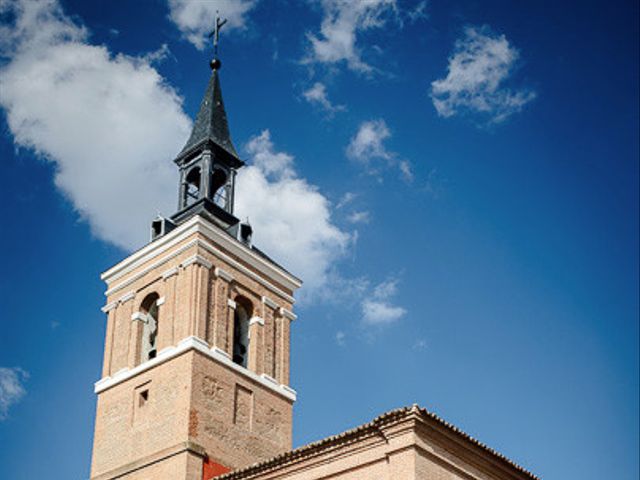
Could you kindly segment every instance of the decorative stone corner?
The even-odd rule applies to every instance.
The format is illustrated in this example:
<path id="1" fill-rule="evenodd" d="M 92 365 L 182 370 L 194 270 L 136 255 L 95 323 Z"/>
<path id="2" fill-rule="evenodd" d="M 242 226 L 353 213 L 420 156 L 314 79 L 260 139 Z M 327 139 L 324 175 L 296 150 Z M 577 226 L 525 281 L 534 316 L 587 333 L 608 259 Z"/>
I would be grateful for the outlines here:
<path id="1" fill-rule="evenodd" d="M 118 299 L 118 303 L 123 304 L 130 300 L 132 300 L 135 296 L 135 291 L 131 291 L 126 294 L 125 294 Z"/>
<path id="2" fill-rule="evenodd" d="M 114 301 L 107 304 L 100 308 L 103 313 L 107 313 L 110 311 L 116 308 L 118 304 L 118 301 Z"/>
<path id="3" fill-rule="evenodd" d="M 210 270 L 213 266 L 213 264 L 203 256 L 197 254 L 187 258 L 181 265 L 184 269 L 193 264 L 201 265 Z"/>
<path id="4" fill-rule="evenodd" d="M 286 309 L 281 307 L 279 310 L 280 314 L 284 317 L 289 319 L 289 320 L 293 321 L 297 319 L 297 315 L 290 311 Z"/>
<path id="5" fill-rule="evenodd" d="M 234 279 L 233 275 L 226 271 L 218 267 L 216 267 L 214 271 L 214 275 L 219 278 L 221 278 L 226 281 L 229 282 L 233 281 Z"/>
<path id="6" fill-rule="evenodd" d="M 178 275 L 179 271 L 179 269 L 178 267 L 174 267 L 170 269 L 169 269 L 164 272 L 163 272 L 161 276 L 163 280 L 166 280 L 171 277 L 175 275 Z"/>
<path id="7" fill-rule="evenodd" d="M 269 298 L 270 297 L 263 296 L 262 299 L 262 303 L 266 305 L 271 308 L 276 309 L 278 308 L 278 304 Z"/>

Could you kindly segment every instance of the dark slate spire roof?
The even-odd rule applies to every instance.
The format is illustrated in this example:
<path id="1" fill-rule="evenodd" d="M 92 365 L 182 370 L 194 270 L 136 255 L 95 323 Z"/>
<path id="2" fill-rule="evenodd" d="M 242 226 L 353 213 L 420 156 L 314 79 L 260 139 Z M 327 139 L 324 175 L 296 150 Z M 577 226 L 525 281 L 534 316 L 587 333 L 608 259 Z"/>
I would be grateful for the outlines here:
<path id="1" fill-rule="evenodd" d="M 180 153 L 179 157 L 196 147 L 209 141 L 213 142 L 221 147 L 234 157 L 239 159 L 238 155 L 233 144 L 230 136 L 226 112 L 224 106 L 221 90 L 218 72 L 218 68 L 214 67 L 207 88 L 194 124 L 192 132 L 186 144 Z"/>

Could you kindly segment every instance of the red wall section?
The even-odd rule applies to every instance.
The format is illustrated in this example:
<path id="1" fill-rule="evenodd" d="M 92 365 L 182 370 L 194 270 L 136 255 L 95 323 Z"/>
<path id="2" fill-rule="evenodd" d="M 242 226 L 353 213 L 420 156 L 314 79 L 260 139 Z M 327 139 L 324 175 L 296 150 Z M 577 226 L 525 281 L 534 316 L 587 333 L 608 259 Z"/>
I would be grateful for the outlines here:
<path id="1" fill-rule="evenodd" d="M 217 476 L 221 475 L 230 471 L 230 469 L 209 459 L 203 462 L 203 480 L 209 480 Z"/>

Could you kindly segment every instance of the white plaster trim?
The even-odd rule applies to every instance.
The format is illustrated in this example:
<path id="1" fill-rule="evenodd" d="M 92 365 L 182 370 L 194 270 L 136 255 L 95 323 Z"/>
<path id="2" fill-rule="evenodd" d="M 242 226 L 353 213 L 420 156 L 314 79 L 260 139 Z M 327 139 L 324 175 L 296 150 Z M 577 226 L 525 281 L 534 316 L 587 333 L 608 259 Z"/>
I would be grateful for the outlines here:
<path id="1" fill-rule="evenodd" d="M 256 323 L 260 324 L 260 325 L 264 326 L 265 322 L 264 321 L 261 317 L 255 316 L 251 318 L 249 322 L 249 326 L 250 326 Z"/>
<path id="2" fill-rule="evenodd" d="M 227 304 L 230 308 L 235 310 L 237 308 L 237 304 L 234 300 L 230 299 L 227 299 Z"/>
<path id="3" fill-rule="evenodd" d="M 178 267 L 174 267 L 162 273 L 162 277 L 165 281 L 166 280 L 172 276 L 174 275 L 178 275 L 179 271 Z"/>
<path id="4" fill-rule="evenodd" d="M 104 313 L 107 313 L 117 307 L 118 303 L 118 301 L 113 301 L 101 307 L 101 311 Z"/>
<path id="5" fill-rule="evenodd" d="M 145 323 L 147 323 L 147 316 L 145 313 L 141 312 L 136 312 L 132 314 L 131 319 L 133 321 L 139 320 Z"/>
<path id="6" fill-rule="evenodd" d="M 108 289 L 104 294 L 108 296 L 126 287 L 145 275 L 152 270 L 174 258 L 190 248 L 200 246 L 204 248 L 214 255 L 230 264 L 240 271 L 265 287 L 291 304 L 295 303 L 295 299 L 271 283 L 234 260 L 209 243 L 198 239 L 194 239 L 170 254 L 153 263 L 127 280 Z"/>
<path id="7" fill-rule="evenodd" d="M 269 277 L 273 277 L 276 281 L 292 291 L 302 286 L 301 280 L 282 269 L 265 260 L 256 253 L 206 220 L 199 216 L 194 217 L 159 239 L 147 245 L 102 274 L 101 279 L 107 282 L 112 282 L 122 277 L 160 253 L 167 250 L 194 233 L 199 232 L 214 240 L 223 248 Z"/>
<path id="8" fill-rule="evenodd" d="M 230 282 L 234 279 L 233 275 L 228 272 L 227 272 L 221 268 L 217 267 L 216 267 L 214 271 L 215 277 L 219 277 L 228 282 Z"/>
<path id="9" fill-rule="evenodd" d="M 231 356 L 225 351 L 216 346 L 213 346 L 211 350 L 228 358 L 231 359 Z"/>
<path id="10" fill-rule="evenodd" d="M 264 296 L 262 296 L 262 303 L 270 307 L 270 308 L 277 309 L 279 305 L 268 297 Z"/>
<path id="11" fill-rule="evenodd" d="M 277 381 L 272 377 L 264 373 L 260 375 L 260 377 L 269 382 L 276 385 L 279 385 Z"/>
<path id="12" fill-rule="evenodd" d="M 201 265 L 208 269 L 212 268 L 213 264 L 208 260 L 200 255 L 196 254 L 183 261 L 181 265 L 184 269 L 193 264 Z"/>
<path id="13" fill-rule="evenodd" d="M 292 388 L 286 385 L 282 384 L 281 387 L 282 388 L 286 391 L 288 392 L 295 397 L 297 397 L 297 391 Z"/>
<path id="14" fill-rule="evenodd" d="M 126 301 L 132 300 L 135 296 L 135 291 L 131 291 L 121 296 L 118 300 L 118 302 L 122 304 L 128 302 Z"/>
<path id="15" fill-rule="evenodd" d="M 221 364 L 225 365 L 248 378 L 264 386 L 291 401 L 296 401 L 297 396 L 294 390 L 287 386 L 278 384 L 275 380 L 267 376 L 261 376 L 233 362 L 225 353 L 221 353 L 217 348 L 210 349 L 205 341 L 193 336 L 190 336 L 179 342 L 177 346 L 164 349 L 160 352 L 157 357 L 139 365 L 132 369 L 122 369 L 112 376 L 102 378 L 94 384 L 94 392 L 98 394 L 135 376 L 184 353 L 191 350 L 196 350 Z"/>
<path id="16" fill-rule="evenodd" d="M 296 320 L 297 319 L 297 315 L 290 311 L 286 309 L 281 307 L 279 310 L 281 315 L 286 318 L 287 318 L 292 321 Z"/>
<path id="17" fill-rule="evenodd" d="M 166 299 L 163 295 L 163 297 L 161 297 L 156 301 L 156 305 L 159 306 L 163 305 L 166 301 Z"/>

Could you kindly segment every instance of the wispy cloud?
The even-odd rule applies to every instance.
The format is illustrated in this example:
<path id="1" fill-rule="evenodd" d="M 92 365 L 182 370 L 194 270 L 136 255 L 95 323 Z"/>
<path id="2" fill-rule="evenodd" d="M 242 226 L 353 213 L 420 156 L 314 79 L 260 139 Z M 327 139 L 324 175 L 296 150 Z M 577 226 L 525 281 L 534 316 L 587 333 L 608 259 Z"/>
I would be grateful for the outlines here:
<path id="1" fill-rule="evenodd" d="M 343 105 L 338 105 L 334 104 L 329 100 L 325 84 L 317 82 L 307 90 L 303 92 L 304 99 L 311 104 L 322 109 L 326 113 L 331 116 L 338 112 L 345 111 L 346 107 Z"/>
<path id="2" fill-rule="evenodd" d="M 249 217 L 254 229 L 254 240 L 263 249 L 297 275 L 304 279 L 303 295 L 307 298 L 318 295 L 322 289 L 332 284 L 329 280 L 337 260 L 343 256 L 352 242 L 352 236 L 338 228 L 333 222 L 331 204 L 318 188 L 298 176 L 294 168 L 294 159 L 292 155 L 276 150 L 269 131 L 264 131 L 250 140 L 245 149 L 251 158 L 250 164 L 239 171 L 237 184 L 236 211 L 241 218 Z"/>
<path id="3" fill-rule="evenodd" d="M 366 173 L 378 177 L 383 169 L 391 167 L 398 168 L 402 178 L 406 181 L 412 181 L 413 175 L 410 162 L 400 159 L 396 153 L 388 150 L 384 142 L 391 137 L 391 132 L 386 123 L 383 119 L 368 120 L 361 123 L 356 134 L 352 137 L 346 150 L 346 153 L 348 157 L 363 167 Z"/>
<path id="4" fill-rule="evenodd" d="M 428 14 L 427 10 L 428 4 L 427 0 L 422 0 L 417 3 L 414 8 L 407 11 L 406 14 L 407 17 L 411 23 L 417 22 L 417 21 L 428 18 Z"/>
<path id="5" fill-rule="evenodd" d="M 343 62 L 352 70 L 362 73 L 370 73 L 374 71 L 373 67 L 363 60 L 361 49 L 357 44 L 358 36 L 364 32 L 375 29 L 380 29 L 391 22 L 399 23 L 397 0 L 372 0 L 360 1 L 338 0 L 323 0 L 321 3 L 323 14 L 319 35 L 308 33 L 307 37 L 310 43 L 309 53 L 302 62 L 307 63 L 337 64 Z"/>
<path id="6" fill-rule="evenodd" d="M 413 344 L 412 348 L 415 350 L 423 350 L 427 348 L 427 344 L 426 340 L 422 338 L 417 338 Z"/>
<path id="7" fill-rule="evenodd" d="M 248 21 L 248 15 L 258 2 L 257 0 L 217 0 L 213 1 L 199 0 L 168 0 L 170 12 L 169 17 L 183 34 L 185 38 L 200 50 L 204 48 L 208 40 L 208 35 L 212 29 L 212 23 L 217 11 L 227 20 L 224 31 L 240 31 L 245 29 Z"/>
<path id="8" fill-rule="evenodd" d="M 406 315 L 407 309 L 392 303 L 392 299 L 397 293 L 397 289 L 398 279 L 388 279 L 375 287 L 372 294 L 361 302 L 362 320 L 363 324 L 373 326 L 383 326 L 392 324 L 396 322 Z"/>
<path id="9" fill-rule="evenodd" d="M 29 376 L 27 372 L 20 368 L 16 367 L 10 368 L 4 367 L 0 367 L 0 421 L 7 419 L 10 408 L 21 400 L 27 394 L 24 385 Z"/>
<path id="10" fill-rule="evenodd" d="M 336 331 L 335 339 L 338 346 L 343 347 L 346 345 L 346 334 L 342 331 L 338 331 L 337 333 Z"/>
<path id="11" fill-rule="evenodd" d="M 369 211 L 354 211 L 347 216 L 347 221 L 353 224 L 365 224 L 370 222 L 371 216 Z"/>
<path id="12" fill-rule="evenodd" d="M 431 97 L 438 114 L 444 118 L 465 113 L 485 114 L 494 124 L 503 121 L 511 115 L 522 110 L 524 106 L 535 98 L 535 92 L 527 88 L 512 89 L 506 86 L 519 58 L 519 51 L 511 45 L 505 36 L 496 34 L 486 26 L 482 27 L 467 27 L 462 38 L 456 41 L 454 51 L 449 60 L 446 77 L 431 83 Z"/>

